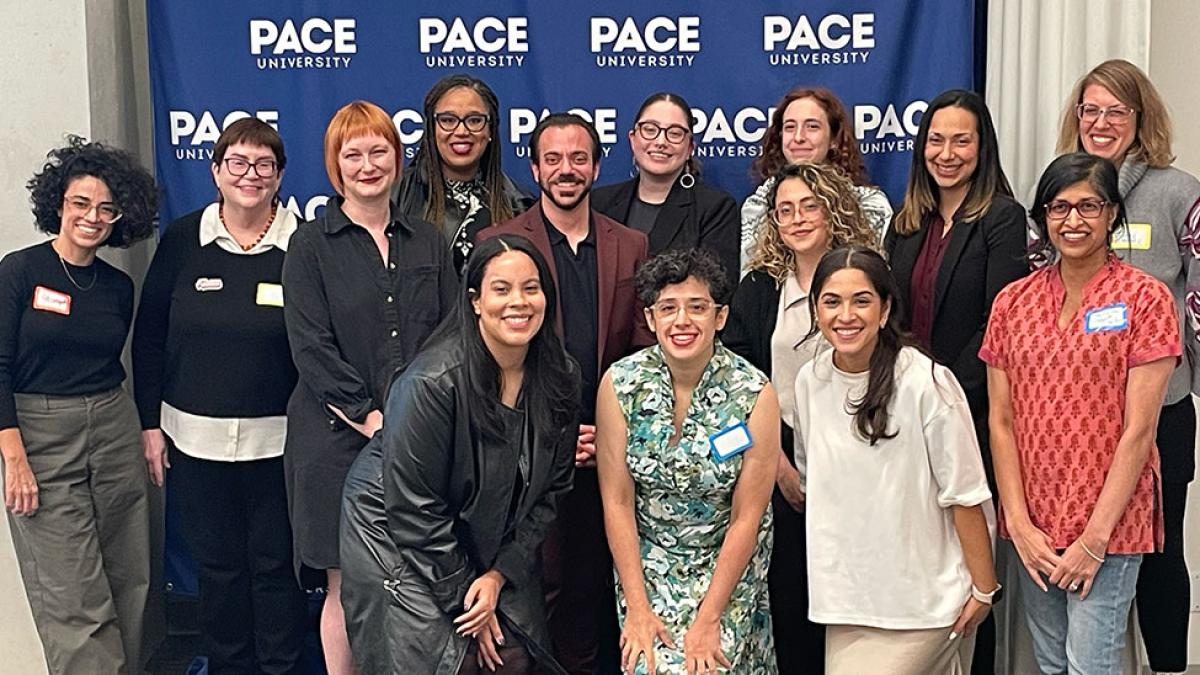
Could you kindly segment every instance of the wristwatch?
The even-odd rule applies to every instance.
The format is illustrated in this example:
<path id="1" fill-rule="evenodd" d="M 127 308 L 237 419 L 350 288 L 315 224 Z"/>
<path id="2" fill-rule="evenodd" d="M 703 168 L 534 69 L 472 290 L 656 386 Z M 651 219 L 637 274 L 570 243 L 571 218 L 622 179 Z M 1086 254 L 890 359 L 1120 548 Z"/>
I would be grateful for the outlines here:
<path id="1" fill-rule="evenodd" d="M 973 583 L 971 587 L 971 596 L 979 602 L 988 605 L 992 605 L 1000 601 L 1003 597 L 1003 586 L 998 583 L 996 587 L 991 593 L 985 593 L 980 591 Z"/>

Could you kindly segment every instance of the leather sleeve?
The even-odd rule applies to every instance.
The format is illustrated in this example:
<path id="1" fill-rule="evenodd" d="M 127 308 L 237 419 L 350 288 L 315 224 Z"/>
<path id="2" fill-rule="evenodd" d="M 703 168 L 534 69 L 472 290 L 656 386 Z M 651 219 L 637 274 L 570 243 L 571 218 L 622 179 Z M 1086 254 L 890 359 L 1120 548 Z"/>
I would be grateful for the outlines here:
<path id="1" fill-rule="evenodd" d="M 548 490 L 536 497 L 536 502 L 527 514 L 517 525 L 512 539 L 500 547 L 493 567 L 505 577 L 507 585 L 517 588 L 524 586 L 536 564 L 537 553 L 548 529 L 557 516 L 559 502 L 573 486 L 574 458 L 577 436 L 577 425 L 572 425 L 563 430 L 555 444 Z"/>
<path id="2" fill-rule="evenodd" d="M 420 375 L 410 375 L 397 381 L 388 402 L 383 431 L 383 473 L 384 497 L 388 526 L 400 556 L 400 563 L 426 581 L 438 606 L 449 615 L 455 616 L 462 612 L 463 597 L 476 575 L 453 530 L 454 516 L 445 492 L 454 461 L 455 425 L 456 412 L 453 392 L 434 380 Z"/>

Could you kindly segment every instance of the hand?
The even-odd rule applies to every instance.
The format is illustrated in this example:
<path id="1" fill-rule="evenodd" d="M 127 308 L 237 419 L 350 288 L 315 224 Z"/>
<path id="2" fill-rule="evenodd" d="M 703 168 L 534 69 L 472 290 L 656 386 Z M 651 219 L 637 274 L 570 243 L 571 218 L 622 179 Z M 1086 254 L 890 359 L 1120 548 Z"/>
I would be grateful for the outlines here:
<path id="1" fill-rule="evenodd" d="M 983 622 L 991 609 L 991 605 L 980 602 L 973 597 L 969 596 L 961 611 L 959 616 L 952 628 L 950 639 L 967 636 L 973 633 L 979 624 Z"/>
<path id="2" fill-rule="evenodd" d="M 1066 591 L 1080 593 L 1080 600 L 1084 600 L 1088 595 L 1101 564 L 1083 550 L 1082 536 L 1071 544 L 1064 552 L 1058 565 L 1049 576 L 1049 582 Z M 1097 545 L 1088 547 L 1091 551 L 1103 550 L 1108 547 Z"/>
<path id="3" fill-rule="evenodd" d="M 805 495 L 801 486 L 799 472 L 785 460 L 781 458 L 776 483 L 785 499 L 796 512 L 804 512 Z"/>
<path id="4" fill-rule="evenodd" d="M 497 668 L 504 665 L 500 657 L 498 648 L 504 645 L 504 638 L 498 621 L 494 613 L 491 619 L 476 636 L 477 644 L 477 650 L 476 654 L 477 662 L 480 668 L 486 668 L 490 671 L 495 672 Z"/>
<path id="5" fill-rule="evenodd" d="M 347 425 L 368 439 L 372 438 L 377 431 L 382 428 L 383 422 L 383 418 L 382 413 L 378 410 L 371 410 L 366 416 L 363 423 L 358 423 L 351 420 L 339 409 L 331 405 L 327 405 L 330 411 Z"/>
<path id="6" fill-rule="evenodd" d="M 494 617 L 495 610 L 497 606 L 499 594 L 505 582 L 504 578 L 498 571 L 490 570 L 479 577 L 471 584 L 464 598 L 464 606 L 465 612 L 453 621 L 457 626 L 456 631 L 459 635 L 476 637 L 481 631 Z"/>
<path id="7" fill-rule="evenodd" d="M 630 609 L 627 614 L 620 638 L 622 671 L 627 675 L 633 675 L 640 656 L 645 655 L 648 673 L 656 673 L 656 666 L 654 644 L 656 638 L 671 650 L 676 648 L 661 619 L 650 609 L 641 610 Z"/>
<path id="8" fill-rule="evenodd" d="M 15 515 L 32 515 L 37 511 L 39 504 L 39 489 L 34 474 L 23 451 L 19 455 L 4 460 L 5 478 L 5 506 Z"/>
<path id="9" fill-rule="evenodd" d="M 577 441 L 575 460 L 576 467 L 594 467 L 596 450 L 595 443 L 596 426 L 581 423 L 579 434 Z"/>
<path id="10" fill-rule="evenodd" d="M 1018 554 L 1027 572 L 1043 592 L 1049 589 L 1041 577 L 1041 573 L 1050 576 L 1062 561 L 1053 547 L 1053 541 L 1048 535 L 1037 528 L 1031 522 L 1021 525 L 1009 527 L 1009 531 Z"/>
<path id="11" fill-rule="evenodd" d="M 164 486 L 165 470 L 171 468 L 166 447 L 165 437 L 160 428 L 142 430 L 142 441 L 144 456 L 152 482 L 159 487 Z"/>
<path id="12" fill-rule="evenodd" d="M 685 669 L 688 675 L 715 675 L 719 665 L 727 669 L 732 668 L 732 664 L 722 652 L 720 644 L 720 620 L 707 620 L 697 618 L 684 636 Z"/>

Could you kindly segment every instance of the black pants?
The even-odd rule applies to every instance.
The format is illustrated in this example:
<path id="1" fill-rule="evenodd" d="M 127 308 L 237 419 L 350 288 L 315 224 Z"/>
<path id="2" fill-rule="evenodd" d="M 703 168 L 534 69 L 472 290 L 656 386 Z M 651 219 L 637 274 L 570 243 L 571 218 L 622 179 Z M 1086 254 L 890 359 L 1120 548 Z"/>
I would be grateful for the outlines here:
<path id="1" fill-rule="evenodd" d="M 823 675 L 825 659 L 825 627 L 808 620 L 808 591 L 805 517 L 803 513 L 796 512 L 776 488 L 772 500 L 774 519 L 773 549 L 768 575 L 769 592 L 773 633 L 778 670 L 781 675 Z"/>
<path id="2" fill-rule="evenodd" d="M 1140 569 L 1135 600 L 1137 604 L 1139 623 L 1151 669 L 1157 671 L 1174 672 L 1186 670 L 1188 664 L 1187 649 L 1190 612 L 1190 578 L 1184 554 L 1183 530 L 1188 483 L 1194 475 L 1194 442 L 1196 431 L 1196 417 L 1191 395 L 1176 403 L 1165 406 L 1161 410 L 1156 439 L 1162 462 L 1162 490 L 1165 543 L 1162 553 L 1145 555 Z"/>
<path id="3" fill-rule="evenodd" d="M 293 574 L 291 530 L 288 519 L 282 458 L 240 462 L 220 462 L 193 458 L 171 447 L 172 468 L 168 474 L 179 502 L 183 530 L 191 552 L 199 565 L 199 608 L 203 652 L 208 658 L 208 672 L 212 675 L 296 674 L 306 672 L 301 660 L 305 629 L 306 599 Z"/>

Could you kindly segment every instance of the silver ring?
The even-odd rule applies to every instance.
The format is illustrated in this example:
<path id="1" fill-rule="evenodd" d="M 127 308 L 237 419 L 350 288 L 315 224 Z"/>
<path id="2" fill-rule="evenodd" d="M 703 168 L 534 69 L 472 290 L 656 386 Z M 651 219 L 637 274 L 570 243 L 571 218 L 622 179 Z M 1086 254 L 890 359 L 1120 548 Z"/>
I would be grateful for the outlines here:
<path id="1" fill-rule="evenodd" d="M 1077 582 L 1073 582 L 1075 583 L 1070 584 L 1068 588 L 1071 592 L 1077 591 L 1079 590 L 1080 584 Z"/>

